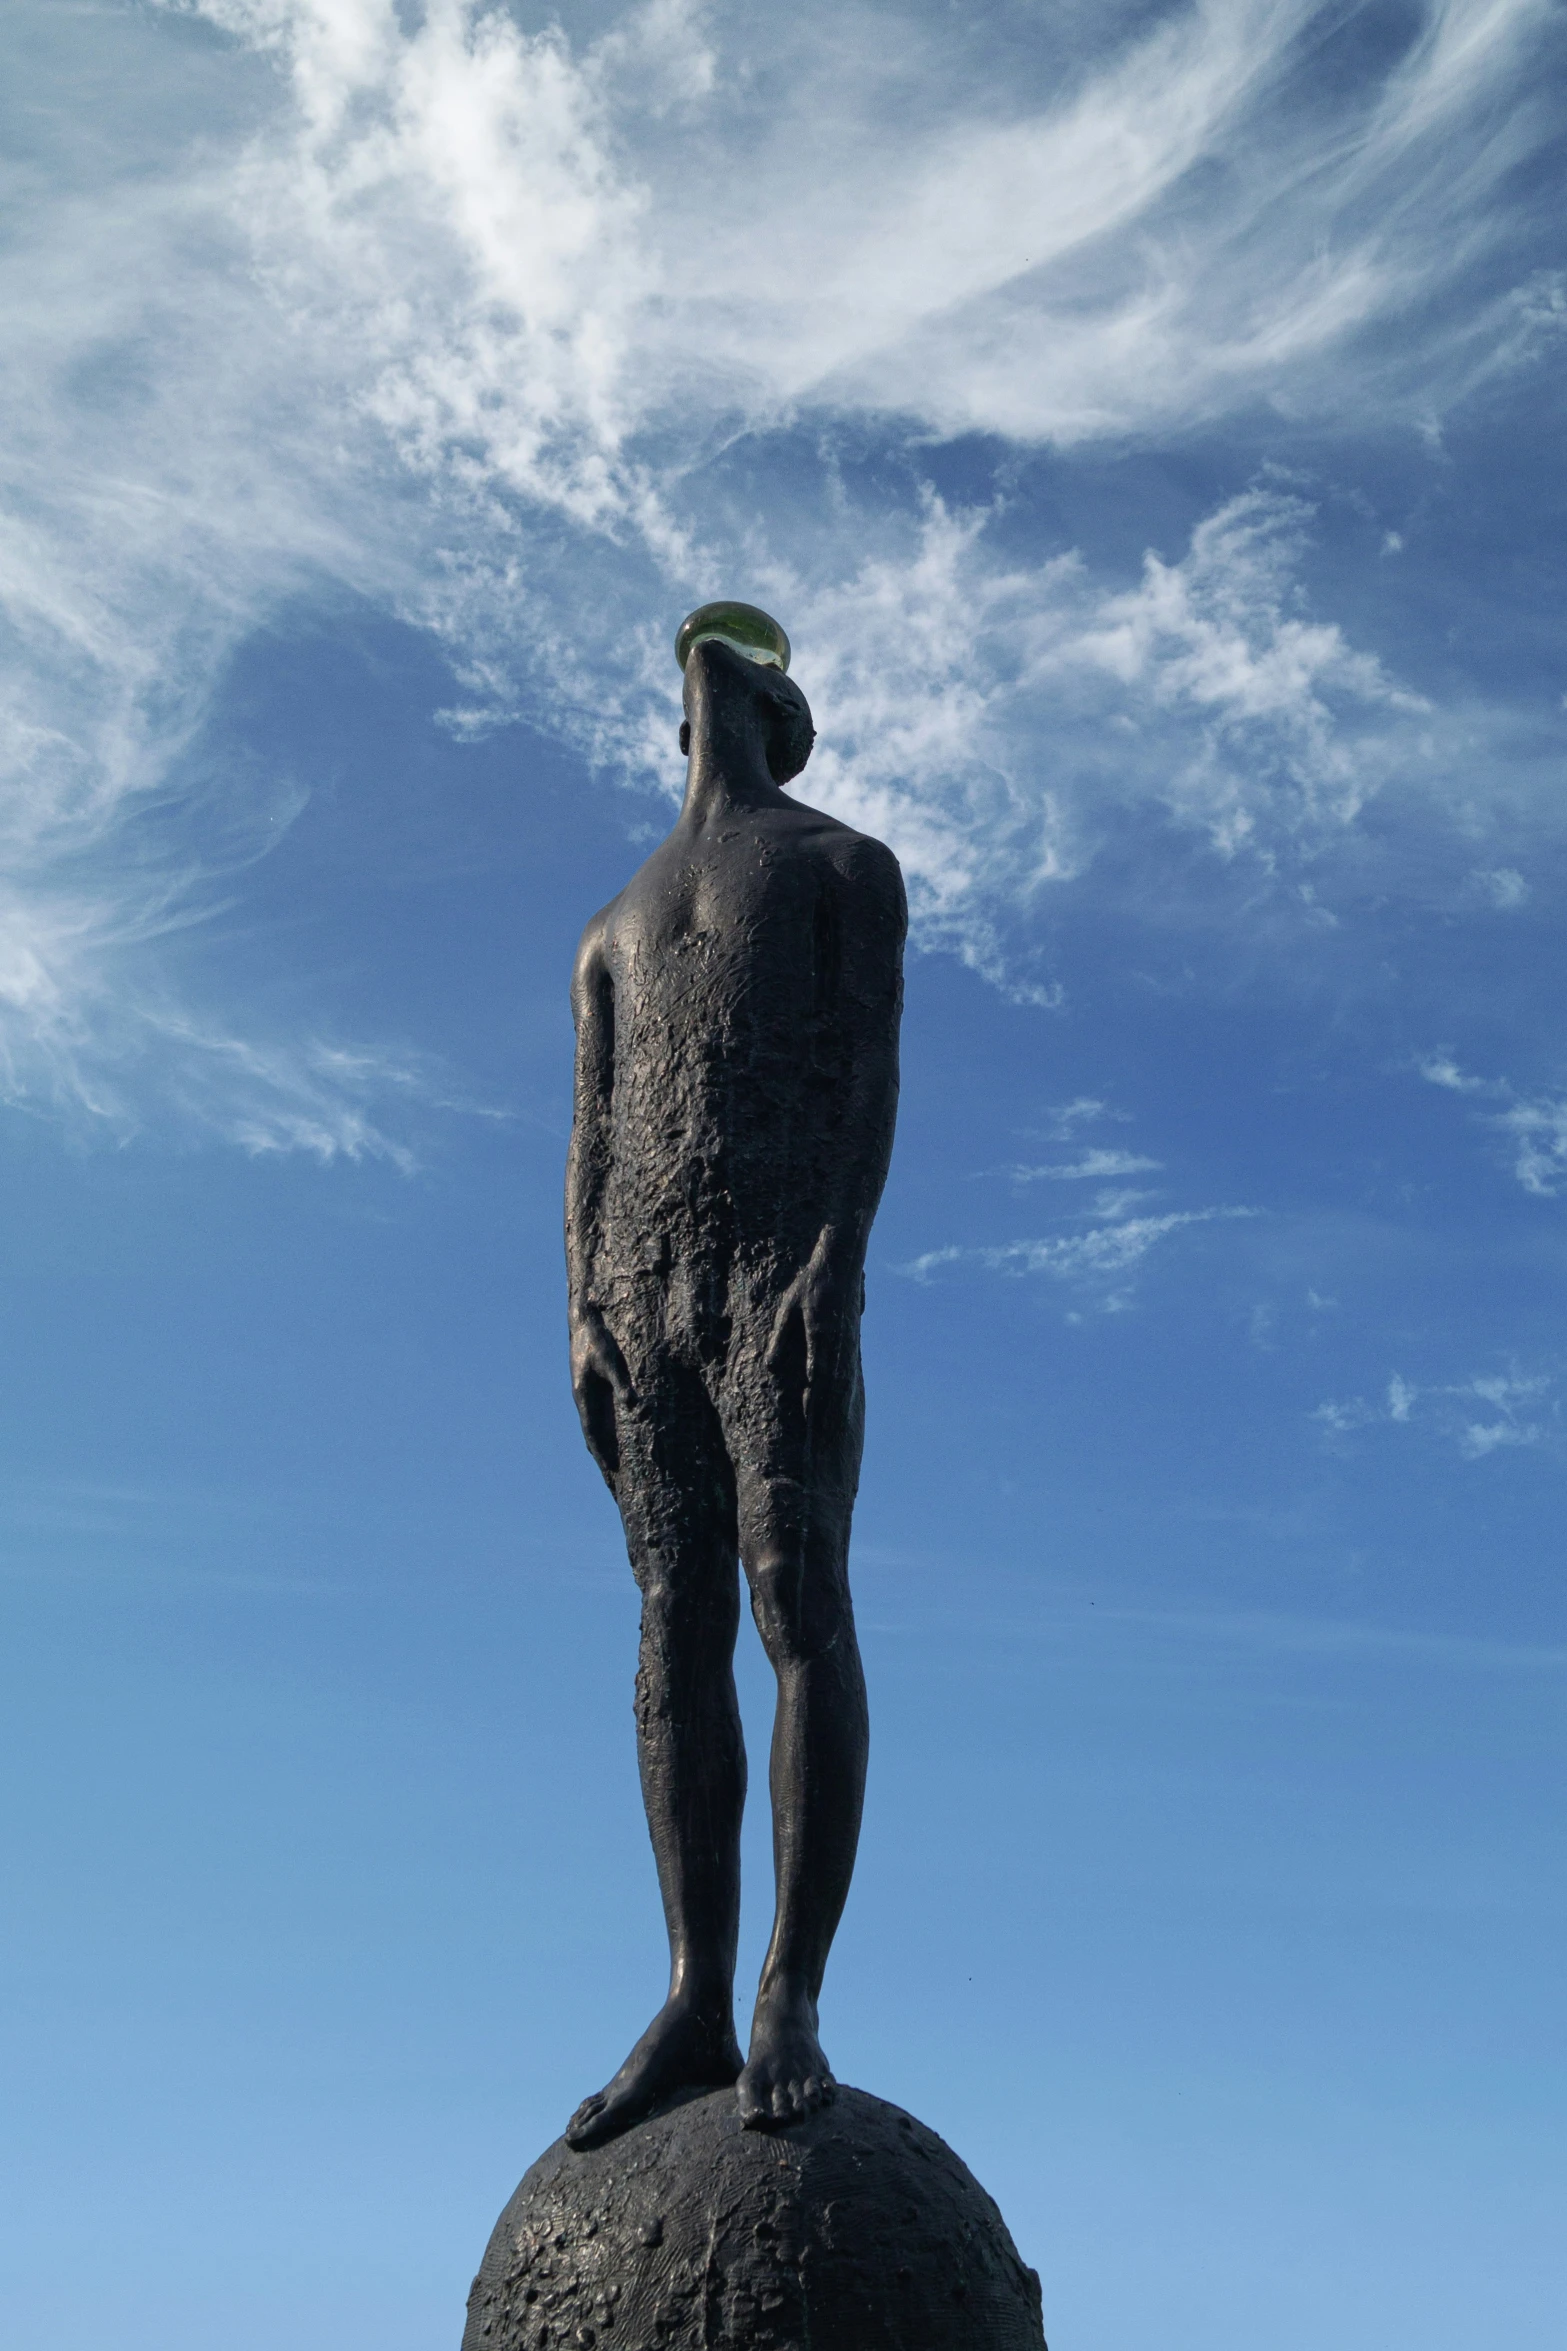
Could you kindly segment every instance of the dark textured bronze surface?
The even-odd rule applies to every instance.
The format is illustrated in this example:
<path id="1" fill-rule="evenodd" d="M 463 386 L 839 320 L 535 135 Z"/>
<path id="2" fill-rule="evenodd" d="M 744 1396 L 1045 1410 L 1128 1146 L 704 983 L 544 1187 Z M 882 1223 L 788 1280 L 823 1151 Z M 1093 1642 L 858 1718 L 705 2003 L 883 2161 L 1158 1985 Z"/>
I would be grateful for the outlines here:
<path id="1" fill-rule="evenodd" d="M 573 982 L 578 1064 L 565 1213 L 573 1383 L 586 1442 L 619 1506 L 643 1608 L 635 1711 L 639 1766 L 671 1945 L 669 1997 L 619 2071 L 567 2126 L 578 2148 L 608 2140 L 676 2091 L 737 2082 L 741 2113 L 757 2127 L 807 2112 L 833 2095 L 816 2019 L 823 1972 L 854 1867 L 866 1767 L 868 1714 L 848 1586 L 848 1549 L 864 1426 L 859 1340 L 867 1245 L 893 1142 L 906 907 L 899 868 L 889 849 L 783 790 L 808 759 L 814 730 L 796 682 L 715 638 L 698 638 L 684 667 L 688 792 L 673 831 L 584 931 Z M 732 2012 L 746 1766 L 732 1667 L 742 1569 L 779 1692 L 770 1764 L 777 1905 L 743 2069 Z"/>
<path id="2" fill-rule="evenodd" d="M 744 2132 L 732 2093 L 691 2096 L 588 2154 L 557 2141 L 528 2172 L 498 2223 L 471 2295 L 463 2351 L 1044 2351 L 1038 2276 L 1021 2262 L 997 2207 L 945 2143 L 906 2113 L 861 2091 L 844 2088 L 833 2105 L 780 2132 Z"/>
<path id="3" fill-rule="evenodd" d="M 906 2113 L 835 2083 L 818 2039 L 818 1993 L 855 1861 L 867 1757 L 867 1711 L 846 1567 L 864 1424 L 859 1342 L 868 1238 L 888 1167 L 897 1101 L 905 898 L 891 851 L 785 792 L 812 747 L 810 708 L 790 677 L 693 628 L 684 672 L 689 788 L 674 830 L 584 933 L 573 983 L 578 1065 L 566 1208 L 572 1379 L 585 1440 L 619 1506 L 643 1608 L 635 1709 L 639 1766 L 670 1940 L 669 1996 L 624 2063 L 526 2176 L 495 2229 L 470 2301 L 464 2351 L 1044 2351 L 1038 2278 L 1021 2263 L 996 2206 L 947 2147 Z M 732 1667 L 742 1569 L 778 1690 L 770 1773 L 777 1906 L 743 2064 L 733 2018 L 745 1761 Z"/>

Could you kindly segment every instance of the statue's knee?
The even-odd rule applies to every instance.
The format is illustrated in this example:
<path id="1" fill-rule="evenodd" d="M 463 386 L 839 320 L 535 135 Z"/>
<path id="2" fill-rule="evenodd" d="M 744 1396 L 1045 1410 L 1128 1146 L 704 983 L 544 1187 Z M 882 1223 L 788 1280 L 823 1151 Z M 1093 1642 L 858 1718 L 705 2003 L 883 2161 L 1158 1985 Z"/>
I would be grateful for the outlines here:
<path id="1" fill-rule="evenodd" d="M 661 1572 L 646 1576 L 641 1583 L 641 1648 L 644 1661 L 657 1659 L 665 1670 L 682 1668 L 704 1644 L 701 1612 L 683 1578 Z"/>
<path id="2" fill-rule="evenodd" d="M 638 1577 L 641 1595 L 641 1663 L 657 1680 L 678 1690 L 723 1668 L 731 1658 L 739 1620 L 739 1596 L 732 1554 L 725 1569 L 716 1573 L 700 1572 L 688 1561 L 644 1566 Z"/>
<path id="3" fill-rule="evenodd" d="M 805 1556 L 793 1549 L 779 1548 L 763 1552 L 746 1564 L 753 1614 L 767 1653 L 775 1665 L 807 1662 L 830 1647 L 836 1636 L 840 1611 L 834 1595 L 825 1590 L 820 1577 L 812 1574 Z"/>
<path id="4" fill-rule="evenodd" d="M 641 1614 L 644 1626 L 668 1620 L 675 1607 L 674 1580 L 662 1562 L 634 1561 L 634 1571 L 640 1596 Z"/>

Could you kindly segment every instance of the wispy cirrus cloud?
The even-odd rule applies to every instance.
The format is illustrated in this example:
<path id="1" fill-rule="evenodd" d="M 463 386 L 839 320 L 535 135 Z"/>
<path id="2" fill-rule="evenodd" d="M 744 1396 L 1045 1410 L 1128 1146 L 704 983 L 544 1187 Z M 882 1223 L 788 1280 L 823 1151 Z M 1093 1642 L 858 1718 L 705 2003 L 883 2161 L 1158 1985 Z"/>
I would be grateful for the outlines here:
<path id="1" fill-rule="evenodd" d="M 1043 1274 L 1071 1282 L 1092 1283 L 1115 1282 L 1139 1263 L 1155 1245 L 1183 1227 L 1257 1215 L 1258 1211 L 1244 1207 L 1217 1207 L 1111 1220 L 1085 1233 L 1023 1239 L 997 1246 L 969 1247 L 953 1245 L 923 1253 L 900 1269 L 917 1280 L 925 1280 L 942 1267 L 964 1264 L 1020 1278 Z"/>
<path id="2" fill-rule="evenodd" d="M 1465 1460 L 1478 1460 L 1509 1449 L 1560 1449 L 1564 1435 L 1562 1408 L 1551 1373 L 1526 1374 L 1514 1367 L 1505 1372 L 1479 1373 L 1462 1382 L 1418 1385 L 1395 1372 L 1381 1398 L 1354 1397 L 1317 1405 L 1312 1416 L 1330 1438 L 1342 1439 L 1376 1427 L 1411 1427 L 1436 1435 L 1454 1447 Z"/>
<path id="3" fill-rule="evenodd" d="M 921 941 L 954 948 L 991 977 L 1011 976 L 1017 943 L 1037 922 L 1047 891 L 1089 871 L 1107 839 L 1128 826 L 1170 827 L 1259 872 L 1304 868 L 1391 781 L 1420 788 L 1446 780 L 1440 722 L 1381 663 L 1305 612 L 1298 574 L 1312 509 L 1291 490 L 1260 483 L 1203 520 L 1178 561 L 1149 554 L 1135 588 L 1113 587 L 1071 554 L 1029 568 L 993 560 L 990 512 L 959 512 L 928 492 L 913 515 L 880 520 L 888 551 L 860 559 L 835 583 L 791 561 L 753 572 L 757 592 L 787 611 L 823 737 L 809 770 L 811 798 L 888 839 L 903 860 Z M 676 685 L 662 642 L 650 640 L 641 674 L 601 689 L 587 726 L 562 710 L 561 726 L 602 761 L 677 791 Z"/>
<path id="4" fill-rule="evenodd" d="M 1513 1173 L 1524 1190 L 1540 1198 L 1557 1198 L 1567 1186 L 1567 1097 L 1546 1094 L 1522 1095 L 1507 1078 L 1485 1079 L 1464 1071 L 1449 1053 L 1428 1055 L 1419 1065 L 1423 1078 L 1452 1092 L 1501 1106 L 1478 1114 L 1483 1124 L 1505 1140 L 1512 1157 Z"/>
<path id="5" fill-rule="evenodd" d="M 1036 1165 L 1016 1164 L 1008 1170 L 1012 1182 L 1019 1187 L 1042 1181 L 1105 1181 L 1159 1170 L 1162 1163 L 1152 1158 L 1107 1147 L 1087 1149 L 1076 1162 Z"/>
<path id="6" fill-rule="evenodd" d="M 1439 418 L 1489 368 L 1530 365 L 1560 307 L 1535 263 L 1508 278 L 1514 217 L 1501 193 L 1550 128 L 1531 70 L 1552 23 L 1536 0 L 1427 0 L 1369 75 L 1315 70 L 1340 20 L 1299 0 L 1204 0 L 1125 28 L 1042 27 L 1004 84 L 939 18 L 900 20 L 897 72 L 878 16 L 807 8 L 771 32 L 766 76 L 740 19 L 679 0 L 630 8 L 587 41 L 469 0 L 192 0 L 180 9 L 229 45 L 176 51 L 154 17 L 105 17 L 125 67 L 91 149 L 30 130 L 29 225 L 0 262 L 8 318 L 1 671 L 14 824 L 0 844 L 10 943 L 0 975 L 0 1060 L 12 1099 L 131 1119 L 155 1097 L 277 1147 L 396 1115 L 405 1057 L 364 1052 L 386 1074 L 356 1098 L 312 1046 L 262 1034 L 238 1007 L 179 1011 L 165 947 L 289 821 L 291 786 L 250 773 L 221 788 L 201 759 L 203 732 L 232 652 L 290 603 L 351 592 L 436 633 L 454 666 L 459 734 L 526 713 L 641 789 L 676 785 L 668 614 L 723 585 L 784 606 L 824 733 L 812 793 L 892 840 L 907 866 L 921 933 L 1042 1004 L 1060 997 L 1024 956 L 1044 891 L 1090 869 L 1115 822 L 1174 826 L 1268 873 L 1344 834 L 1388 783 L 1439 792 L 1458 759 L 1447 721 L 1303 595 L 1311 499 L 1273 475 L 1218 504 L 1181 551 L 1152 552 L 1130 586 L 1069 551 L 1017 551 L 1002 495 L 967 506 L 921 483 L 921 438 L 979 427 L 1019 448 L 1170 430 L 1261 400 L 1289 415 Z M 149 141 L 142 124 L 182 74 L 200 96 L 201 142 Z M 899 462 L 882 489 L 850 491 L 833 436 L 870 431 Z M 753 494 L 773 455 L 791 469 L 788 501 Z"/>
<path id="7" fill-rule="evenodd" d="M 1496 1126 L 1509 1137 L 1515 1147 L 1514 1172 L 1524 1189 L 1540 1197 L 1556 1197 L 1567 1185 L 1567 1098 L 1543 1097 L 1515 1102 L 1496 1116 Z"/>
<path id="8" fill-rule="evenodd" d="M 897 1269 L 922 1284 L 949 1270 L 969 1270 L 1019 1279 L 1044 1276 L 1093 1298 L 1103 1311 L 1121 1311 L 1132 1301 L 1132 1276 L 1149 1254 L 1172 1236 L 1192 1226 L 1252 1218 L 1260 1211 L 1246 1206 L 1207 1206 L 1149 1213 L 1143 1204 L 1156 1194 L 1105 1181 L 1109 1178 L 1157 1170 L 1163 1163 L 1144 1155 L 1097 1146 L 1083 1149 L 1072 1163 L 1000 1170 L 1016 1186 L 1036 1180 L 1098 1183 L 1087 1206 L 1065 1206 L 1052 1220 L 1058 1230 L 999 1243 L 953 1243 L 927 1250 Z M 1076 1138 L 1083 1129 L 1108 1117 L 1127 1118 L 1098 1097 L 1083 1096 L 1049 1113 L 1047 1130 L 1060 1138 Z"/>
<path id="9" fill-rule="evenodd" d="M 1289 383 L 1296 401 L 1355 399 L 1367 379 L 1341 357 L 1357 331 L 1397 331 L 1507 232 L 1488 196 L 1551 136 L 1550 105 L 1528 76 L 1553 20 L 1545 0 L 1433 0 L 1406 16 L 1373 71 L 1335 77 L 1330 52 L 1344 21 L 1312 0 L 1213 0 L 1162 9 L 1138 28 L 1038 27 L 1006 75 L 938 19 L 898 16 L 900 72 L 889 77 L 885 19 L 806 7 L 770 31 L 764 75 L 743 22 L 691 0 L 652 0 L 576 48 L 557 28 L 530 35 L 500 8 L 443 0 L 409 23 L 384 0 L 184 0 L 187 8 L 278 61 L 295 108 L 253 152 L 248 190 L 299 247 L 298 293 L 359 267 L 357 317 L 379 341 L 393 421 L 419 439 L 470 430 L 502 477 L 553 484 L 586 511 L 627 492 L 613 466 L 627 429 L 682 399 L 756 419 L 799 405 L 908 414 L 933 427 L 1056 440 L 1178 422 Z M 1372 360 L 1385 400 L 1398 377 L 1423 416 L 1492 348 L 1479 318 L 1464 313 L 1434 338 L 1450 372 L 1432 384 L 1432 324 Z M 1511 301 L 1521 318 L 1554 315 L 1536 271 Z"/>
<path id="10" fill-rule="evenodd" d="M 1131 1123 L 1132 1114 L 1098 1097 L 1078 1096 L 1067 1102 L 1048 1108 L 1037 1131 L 1044 1139 L 1055 1142 L 1075 1143 L 1082 1128 L 1107 1120 L 1122 1124 Z"/>

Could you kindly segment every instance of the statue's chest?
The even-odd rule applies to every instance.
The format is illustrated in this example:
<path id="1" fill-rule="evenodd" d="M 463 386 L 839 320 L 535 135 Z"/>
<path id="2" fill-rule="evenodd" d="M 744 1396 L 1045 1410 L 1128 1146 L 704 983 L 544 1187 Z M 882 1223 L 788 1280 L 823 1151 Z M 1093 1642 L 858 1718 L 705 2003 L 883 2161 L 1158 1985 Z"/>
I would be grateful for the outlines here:
<path id="1" fill-rule="evenodd" d="M 743 1012 L 754 1018 L 766 1006 L 785 1017 L 810 994 L 815 930 L 816 878 L 790 862 L 756 854 L 685 867 L 623 903 L 608 949 L 618 999 L 627 1012 L 641 1011 L 665 1018 L 724 1023 Z"/>

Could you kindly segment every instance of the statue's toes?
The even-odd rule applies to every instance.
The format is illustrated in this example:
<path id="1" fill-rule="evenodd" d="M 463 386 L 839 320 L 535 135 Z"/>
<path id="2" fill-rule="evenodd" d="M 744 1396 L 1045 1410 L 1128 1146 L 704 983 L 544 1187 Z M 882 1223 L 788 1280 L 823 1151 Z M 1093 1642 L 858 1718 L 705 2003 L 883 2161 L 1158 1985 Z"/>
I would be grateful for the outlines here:
<path id="1" fill-rule="evenodd" d="M 801 2120 L 827 2103 L 831 2094 L 830 2079 L 814 2074 L 808 2076 L 790 2077 L 779 2083 L 774 2090 L 772 2106 L 773 2119 L 778 2122 L 789 2123 Z"/>
<path id="2" fill-rule="evenodd" d="M 606 2102 L 604 2093 L 594 2093 L 581 2102 L 569 2121 L 564 2134 L 569 2144 L 579 2147 L 592 2145 L 595 2125 L 602 2119 Z"/>
<path id="3" fill-rule="evenodd" d="M 740 2107 L 742 2127 L 748 2130 L 766 2130 L 790 2118 L 784 2099 L 782 2085 L 764 2082 L 759 2084 L 753 2082 L 742 2086 L 740 2093 Z"/>

